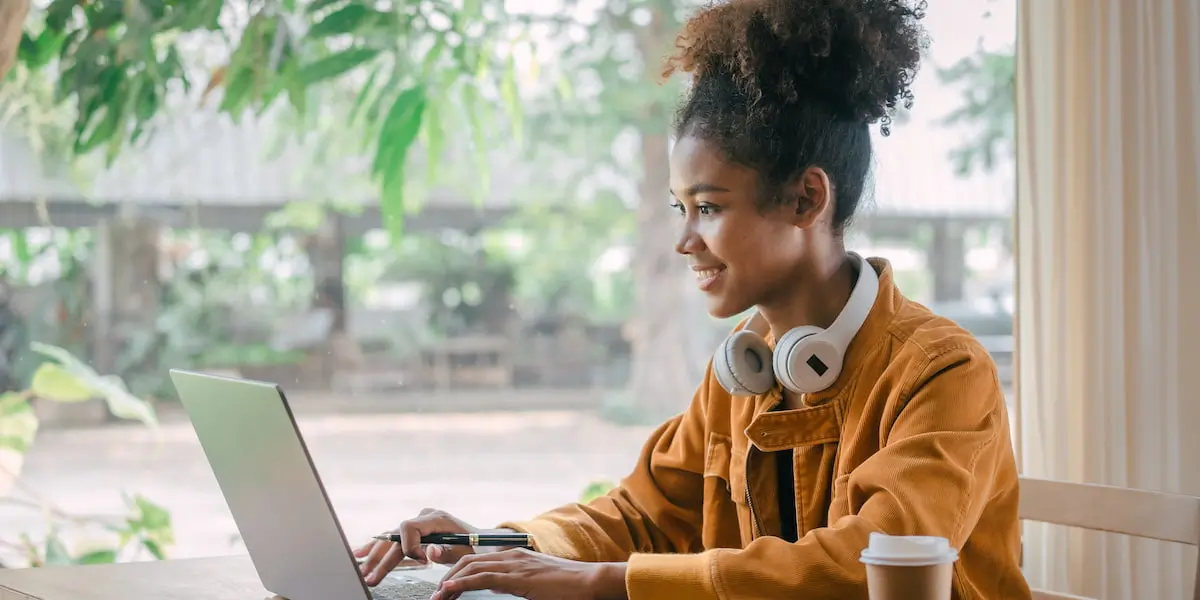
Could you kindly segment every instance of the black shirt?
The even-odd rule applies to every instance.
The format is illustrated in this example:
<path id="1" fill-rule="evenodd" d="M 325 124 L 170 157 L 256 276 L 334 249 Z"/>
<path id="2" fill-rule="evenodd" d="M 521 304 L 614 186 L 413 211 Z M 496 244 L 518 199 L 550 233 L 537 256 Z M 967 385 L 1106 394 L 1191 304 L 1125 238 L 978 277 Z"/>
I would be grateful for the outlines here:
<path id="1" fill-rule="evenodd" d="M 781 523 L 781 538 L 789 542 L 796 542 L 798 538 L 795 499 L 795 489 L 793 463 L 793 450 L 788 450 L 775 452 L 777 465 L 778 481 L 778 498 Z"/>

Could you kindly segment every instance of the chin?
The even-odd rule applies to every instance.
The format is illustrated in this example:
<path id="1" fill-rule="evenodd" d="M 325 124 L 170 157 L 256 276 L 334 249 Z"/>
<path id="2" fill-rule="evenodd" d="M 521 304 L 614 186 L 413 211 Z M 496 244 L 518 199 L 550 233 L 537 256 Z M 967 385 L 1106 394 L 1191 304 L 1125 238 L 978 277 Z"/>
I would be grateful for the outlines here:
<path id="1" fill-rule="evenodd" d="M 713 317 L 717 319 L 727 319 L 739 315 L 750 308 L 751 304 L 747 303 L 739 302 L 717 296 L 710 296 L 708 299 L 708 313 Z"/>

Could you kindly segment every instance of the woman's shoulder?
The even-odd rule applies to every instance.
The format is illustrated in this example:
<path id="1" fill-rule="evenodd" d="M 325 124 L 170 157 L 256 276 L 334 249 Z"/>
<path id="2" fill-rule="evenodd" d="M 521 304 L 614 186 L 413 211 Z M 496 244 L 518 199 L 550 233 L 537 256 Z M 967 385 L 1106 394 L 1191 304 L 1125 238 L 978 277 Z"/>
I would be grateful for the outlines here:
<path id="1" fill-rule="evenodd" d="M 889 406 L 884 414 L 895 414 L 915 398 L 923 398 L 922 402 L 933 402 L 946 410 L 964 411 L 978 415 L 993 413 L 1005 409 L 1006 401 L 994 359 L 978 338 L 952 319 L 935 313 L 927 307 L 915 302 L 906 302 L 897 311 L 888 332 L 892 343 L 880 345 L 884 348 L 875 365 L 877 372 L 870 375 L 875 384 L 870 395 Z"/>
<path id="2" fill-rule="evenodd" d="M 951 318 L 936 313 L 926 306 L 912 301 L 906 301 L 899 307 L 889 328 L 889 333 L 896 342 L 896 357 L 919 362 L 928 362 L 941 356 L 952 355 L 959 360 L 992 362 L 990 354 L 978 338 Z"/>

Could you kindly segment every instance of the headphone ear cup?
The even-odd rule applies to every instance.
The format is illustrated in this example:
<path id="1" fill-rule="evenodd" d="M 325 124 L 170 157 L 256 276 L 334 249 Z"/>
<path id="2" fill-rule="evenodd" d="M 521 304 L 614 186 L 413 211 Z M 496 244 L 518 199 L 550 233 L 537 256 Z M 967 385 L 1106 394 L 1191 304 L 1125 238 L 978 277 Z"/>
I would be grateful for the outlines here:
<path id="1" fill-rule="evenodd" d="M 773 359 L 773 371 L 780 384 L 789 390 L 796 393 L 803 393 L 812 392 L 804 384 L 803 379 L 792 365 L 795 356 L 805 340 L 822 332 L 823 328 L 812 326 L 800 326 L 792 329 L 785 333 L 776 344 Z"/>
<path id="2" fill-rule="evenodd" d="M 713 359 L 713 368 L 718 381 L 723 388 L 733 396 L 756 396 L 769 391 L 775 384 L 771 351 L 764 339 L 752 331 L 742 330 L 727 337 L 718 348 Z"/>

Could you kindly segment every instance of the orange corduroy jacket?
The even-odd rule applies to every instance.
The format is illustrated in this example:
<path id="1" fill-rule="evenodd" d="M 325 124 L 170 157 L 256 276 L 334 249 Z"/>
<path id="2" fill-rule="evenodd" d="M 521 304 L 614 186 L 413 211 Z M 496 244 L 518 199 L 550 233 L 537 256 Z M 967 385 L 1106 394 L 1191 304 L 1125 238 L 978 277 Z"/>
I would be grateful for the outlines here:
<path id="1" fill-rule="evenodd" d="M 954 569 L 954 599 L 1024 599 L 1032 596 L 1019 567 L 1018 479 L 1005 400 L 992 359 L 970 334 L 899 293 L 888 262 L 874 258 L 869 261 L 880 274 L 880 289 L 873 310 L 849 348 L 842 376 L 832 388 L 805 398 L 805 409 L 772 410 L 781 400 L 779 389 L 755 398 L 732 397 L 718 384 L 710 367 L 687 410 L 659 427 L 647 442 L 634 471 L 611 493 L 585 505 L 573 504 L 506 527 L 534 534 L 539 552 L 589 562 L 627 562 L 626 587 L 630 600 L 867 599 L 865 568 L 858 560 L 871 532 L 945 536 L 960 553 Z M 800 540 L 794 544 L 781 540 L 774 452 L 794 448 L 796 516 Z"/>

